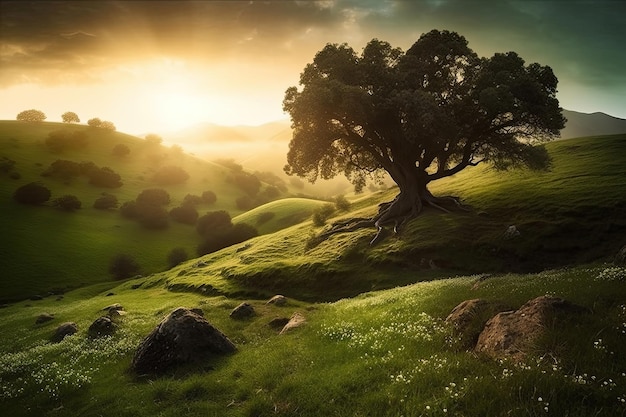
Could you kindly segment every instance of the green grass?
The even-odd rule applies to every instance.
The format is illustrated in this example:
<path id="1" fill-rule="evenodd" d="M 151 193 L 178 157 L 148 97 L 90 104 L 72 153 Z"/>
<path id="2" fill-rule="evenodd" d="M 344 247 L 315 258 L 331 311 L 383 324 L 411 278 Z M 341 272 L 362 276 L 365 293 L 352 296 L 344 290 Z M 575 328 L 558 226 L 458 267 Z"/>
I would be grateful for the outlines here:
<path id="1" fill-rule="evenodd" d="M 232 219 L 234 223 L 246 223 L 256 228 L 260 234 L 268 234 L 297 224 L 309 219 L 314 210 L 327 202 L 304 198 L 287 198 L 268 203 L 239 215 Z"/>
<path id="2" fill-rule="evenodd" d="M 174 248 L 182 246 L 192 258 L 200 239 L 193 227 L 172 222 L 166 231 L 147 231 L 136 223 L 120 216 L 118 211 L 103 211 L 92 208 L 94 201 L 104 192 L 114 194 L 121 204 L 134 199 L 144 189 L 157 187 L 164 188 L 171 196 L 170 209 L 180 204 L 187 193 L 199 195 L 208 189 L 217 194 L 216 204 L 201 204 L 196 208 L 201 215 L 212 210 L 227 210 L 233 217 L 242 212 L 236 207 L 236 199 L 244 194 L 229 181 L 229 171 L 220 165 L 199 159 L 167 147 L 147 145 L 144 140 L 118 132 L 110 132 L 81 125 L 71 125 L 59 123 L 29 123 L 3 120 L 0 124 L 0 157 L 6 157 L 16 161 L 14 171 L 20 174 L 20 179 L 12 179 L 8 173 L 0 173 L 0 227 L 5 238 L 0 241 L 1 300 L 21 299 L 91 283 L 109 280 L 108 268 L 111 258 L 120 252 L 134 256 L 145 275 L 167 268 L 167 255 Z M 56 159 L 65 159 L 77 162 L 90 161 L 101 167 L 110 167 L 122 177 L 123 186 L 115 189 L 93 187 L 83 176 L 69 180 L 40 176 Z M 12 196 L 17 187 L 33 181 L 41 182 L 52 191 L 52 199 L 67 194 L 76 195 L 82 203 L 82 208 L 74 213 L 63 212 L 50 206 L 34 207 L 20 205 L 13 200 Z M 88 135 L 86 148 L 55 153 L 47 149 L 44 142 L 49 132 L 60 129 L 71 131 L 83 131 Z M 152 182 L 151 177 L 159 167 L 169 165 L 181 166 L 191 176 L 184 184 L 162 187 Z M 132 151 L 123 158 L 112 155 L 112 148 L 119 143 L 127 145 Z"/>
<path id="3" fill-rule="evenodd" d="M 157 287 L 133 290 L 130 282 L 113 289 L 102 287 L 68 294 L 64 301 L 47 300 L 13 305 L 2 312 L 0 331 L 14 335 L 0 341 L 0 400 L 7 415 L 92 416 L 105 414 L 128 416 L 261 416 L 278 415 L 291 416 L 506 415 L 514 416 L 555 415 L 563 416 L 622 415 L 626 410 L 625 340 L 626 324 L 626 268 L 599 266 L 547 271 L 529 275 L 504 274 L 491 277 L 476 288 L 477 276 L 456 277 L 371 293 L 329 304 L 309 303 L 291 299 L 288 307 L 267 306 L 262 299 L 248 299 L 258 311 L 256 317 L 244 322 L 229 319 L 228 314 L 239 301 L 220 296 L 212 297 L 189 293 L 172 293 Z M 517 308 L 527 300 L 545 294 L 561 296 L 592 310 L 585 318 L 555 329 L 551 327 L 524 364 L 491 361 L 459 349 L 443 319 L 457 303 L 471 297 L 503 301 Z M 230 357 L 216 358 L 191 370 L 182 369 L 161 377 L 137 378 L 127 371 L 137 343 L 171 310 L 179 306 L 202 307 L 208 320 L 227 334 L 238 345 L 238 352 Z M 101 307 L 119 301 L 128 311 L 114 337 L 93 341 L 84 335 L 90 322 L 99 316 Z M 306 326 L 280 337 L 266 325 L 273 317 L 290 315 L 297 310 L 308 319 Z M 46 343 L 56 324 L 66 320 L 77 321 L 80 333 L 55 345 Z M 56 313 L 54 322 L 34 326 L 34 318 L 42 312 Z M 103 295 L 110 291 L 116 294 L 110 298 Z"/>

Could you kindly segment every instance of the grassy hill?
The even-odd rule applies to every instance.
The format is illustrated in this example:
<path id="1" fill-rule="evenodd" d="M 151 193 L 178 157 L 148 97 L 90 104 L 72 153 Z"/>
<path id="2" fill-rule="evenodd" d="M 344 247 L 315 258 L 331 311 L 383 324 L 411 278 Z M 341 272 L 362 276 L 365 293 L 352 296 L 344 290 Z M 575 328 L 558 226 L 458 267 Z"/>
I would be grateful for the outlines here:
<path id="1" fill-rule="evenodd" d="M 1 310 L 0 331 L 11 336 L 0 341 L 0 403 L 7 414 L 19 416 L 95 416 L 103 413 L 122 416 L 322 416 L 445 416 L 508 415 L 610 416 L 626 414 L 626 329 L 626 268 L 606 264 L 624 243 L 626 196 L 622 191 L 626 170 L 626 135 L 560 141 L 547 146 L 554 159 L 550 172 L 514 171 L 502 174 L 478 167 L 436 184 L 433 193 L 459 195 L 471 211 L 447 214 L 427 210 L 397 236 L 391 236 L 376 246 L 369 246 L 374 230 L 335 235 L 319 244 L 310 238 L 320 231 L 309 220 L 184 263 L 172 269 L 122 283 L 101 283 L 70 292 L 63 297 L 15 303 Z M 589 310 L 582 318 L 549 327 L 523 363 L 490 360 L 461 348 L 443 319 L 459 302 L 476 297 L 499 302 L 517 308 L 531 298 L 547 294 L 563 297 Z M 206 318 L 238 345 L 236 354 L 158 377 L 137 377 L 128 370 L 139 341 L 167 314 L 178 306 L 202 308 Z M 127 311 L 113 337 L 90 339 L 85 330 L 102 312 L 102 308 L 118 301 Z M 274 219 L 289 218 L 300 204 L 312 208 L 311 202 L 285 199 L 242 215 L 256 220 L 265 212 L 277 213 L 266 224 L 269 232 L 280 227 L 269 224 Z M 374 214 L 379 203 L 393 198 L 395 189 L 351 199 L 351 213 L 340 213 L 333 219 Z M 296 311 L 307 318 L 306 326 L 281 336 L 267 324 L 275 317 L 290 317 Z M 76 321 L 80 332 L 55 345 L 48 342 L 58 323 Z M 243 300 L 252 304 L 258 314 L 247 321 L 234 321 L 228 313 Z M 264 301 L 277 292 L 291 297 L 286 307 L 269 306 Z M 42 313 L 54 313 L 54 321 L 35 325 L 35 319 Z M 509 226 L 515 224 L 521 235 L 507 240 L 503 236 Z"/>
<path id="2" fill-rule="evenodd" d="M 0 173 L 0 226 L 5 237 L 0 243 L 0 267 L 2 271 L 0 299 L 17 299 L 111 279 L 108 270 L 111 258 L 120 253 L 132 255 L 141 267 L 144 274 L 155 272 L 167 268 L 167 255 L 174 248 L 181 247 L 193 258 L 200 239 L 193 226 L 170 221 L 167 230 L 150 230 L 121 216 L 118 210 L 97 210 L 92 207 L 95 200 L 105 192 L 116 196 L 120 204 L 135 199 L 142 190 L 150 188 L 163 188 L 170 194 L 171 200 L 168 210 L 181 204 L 187 194 L 201 195 L 205 191 L 212 191 L 218 196 L 215 204 L 199 204 L 196 208 L 200 214 L 215 210 L 227 210 L 233 217 L 243 212 L 237 207 L 236 200 L 246 194 L 231 182 L 232 172 L 226 167 L 188 155 L 175 147 L 167 147 L 125 134 L 85 126 L 56 123 L 29 123 L 3 120 L 0 124 L 0 156 L 15 162 L 10 172 Z M 85 176 L 66 178 L 41 175 L 58 159 L 76 162 L 90 161 L 99 167 L 109 167 L 121 176 L 122 186 L 118 188 L 95 187 Z M 13 200 L 12 195 L 18 187 L 37 180 L 52 191 L 52 199 L 68 194 L 75 195 L 82 203 L 82 209 L 70 213 L 48 206 L 37 207 L 19 204 Z M 86 137 L 84 146 L 54 152 L 44 143 L 51 132 L 60 130 L 71 134 L 82 131 Z M 177 166 L 189 173 L 189 179 L 182 184 L 160 185 L 153 181 L 154 174 L 163 166 Z M 126 145 L 131 152 L 124 156 L 115 156 L 111 150 L 118 144 Z"/>

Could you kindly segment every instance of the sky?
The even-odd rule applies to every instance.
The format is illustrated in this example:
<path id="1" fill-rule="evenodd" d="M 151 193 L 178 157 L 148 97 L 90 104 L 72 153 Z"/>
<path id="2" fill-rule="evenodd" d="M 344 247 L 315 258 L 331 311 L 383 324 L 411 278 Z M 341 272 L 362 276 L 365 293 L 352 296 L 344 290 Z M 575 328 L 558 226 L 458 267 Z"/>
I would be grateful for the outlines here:
<path id="1" fill-rule="evenodd" d="M 491 56 L 497 52 L 515 51 L 527 62 L 551 66 L 559 80 L 559 101 L 563 108 L 587 113 L 600 112 L 626 119 L 626 54 L 622 51 L 626 40 L 626 2 L 619 0 L 397 0 L 231 1 L 0 1 L 0 120 L 13 120 L 20 111 L 34 108 L 45 112 L 48 121 L 59 121 L 66 110 L 76 112 L 83 123 L 94 117 L 113 122 L 119 131 L 134 134 L 173 132 L 203 122 L 225 125 L 256 125 L 289 118 L 281 109 L 285 89 L 298 84 L 299 74 L 326 43 L 347 43 L 358 52 L 374 37 L 406 50 L 423 34 L 433 29 L 456 31 L 467 39 L 470 47 L 481 56 Z"/>

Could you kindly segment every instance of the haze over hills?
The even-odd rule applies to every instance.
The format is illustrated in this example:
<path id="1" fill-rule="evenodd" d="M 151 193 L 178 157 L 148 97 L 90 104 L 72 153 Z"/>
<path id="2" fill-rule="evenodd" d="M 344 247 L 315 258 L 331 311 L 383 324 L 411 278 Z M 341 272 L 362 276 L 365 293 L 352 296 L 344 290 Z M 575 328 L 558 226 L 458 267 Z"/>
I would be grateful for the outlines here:
<path id="1" fill-rule="evenodd" d="M 578 137 L 626 133 L 626 120 L 614 117 L 601 112 L 589 113 L 583 113 L 564 109 L 563 114 L 567 119 L 566 126 L 561 132 L 561 139 L 568 139 Z"/>

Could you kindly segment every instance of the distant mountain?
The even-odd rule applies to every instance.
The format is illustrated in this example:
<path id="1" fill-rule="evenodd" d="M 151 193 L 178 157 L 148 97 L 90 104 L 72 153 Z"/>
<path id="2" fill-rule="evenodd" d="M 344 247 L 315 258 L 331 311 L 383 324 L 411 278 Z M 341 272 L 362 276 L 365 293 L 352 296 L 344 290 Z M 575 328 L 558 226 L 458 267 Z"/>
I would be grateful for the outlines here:
<path id="1" fill-rule="evenodd" d="M 563 114 L 567 119 L 565 128 L 561 130 L 561 138 L 566 139 L 578 137 L 617 134 L 626 133 L 626 120 L 618 118 L 599 112 L 588 114 L 564 109 Z"/>

